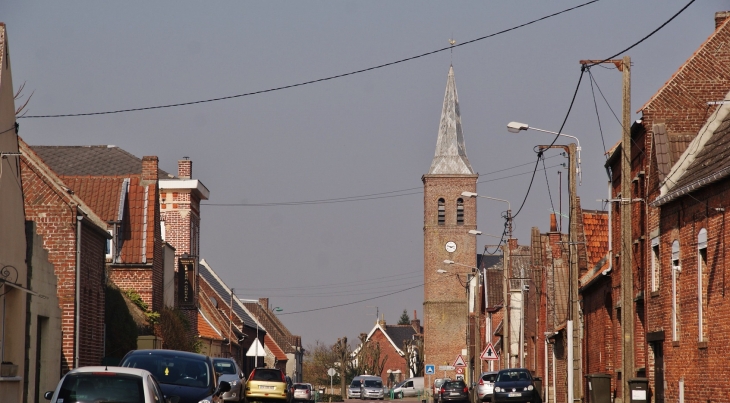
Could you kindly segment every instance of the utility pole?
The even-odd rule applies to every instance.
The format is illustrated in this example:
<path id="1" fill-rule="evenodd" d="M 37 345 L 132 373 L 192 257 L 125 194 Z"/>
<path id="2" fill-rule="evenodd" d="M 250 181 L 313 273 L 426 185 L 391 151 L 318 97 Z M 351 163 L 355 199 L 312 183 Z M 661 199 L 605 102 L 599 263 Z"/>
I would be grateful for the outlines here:
<path id="1" fill-rule="evenodd" d="M 634 376 L 634 343 L 633 339 L 634 327 L 633 286 L 632 241 L 632 231 L 631 220 L 632 216 L 631 171 L 631 141 L 630 60 L 630 56 L 623 56 L 623 81 L 622 122 L 623 127 L 621 169 L 621 201 L 620 212 L 621 234 L 621 310 L 622 320 L 621 327 L 623 337 L 622 354 L 622 379 L 623 401 L 625 403 L 630 401 L 629 379 Z"/>
<path id="2" fill-rule="evenodd" d="M 569 309 L 569 320 L 572 321 L 572 334 L 568 335 L 572 340 L 572 374 L 573 382 L 572 386 L 573 396 L 573 401 L 582 401 L 582 387 L 581 366 L 582 362 L 581 351 L 581 324 L 578 290 L 579 278 L 579 272 L 577 250 L 578 235 L 576 174 L 577 170 L 577 149 L 575 143 L 570 143 L 568 147 L 570 168 L 569 171 L 569 200 L 570 206 L 569 249 L 570 260 L 569 275 L 570 278 L 569 283 L 570 294 Z"/>
<path id="3" fill-rule="evenodd" d="M 600 63 L 610 63 L 615 65 L 618 70 L 622 72 L 622 110 L 621 175 L 620 219 L 620 238 L 621 298 L 621 320 L 622 350 L 621 379 L 623 403 L 630 402 L 630 394 L 629 379 L 635 375 L 634 358 L 634 321 L 632 239 L 632 227 L 631 160 L 631 80 L 630 76 L 631 65 L 630 56 L 625 56 L 620 60 L 605 60 L 601 61 L 589 60 L 580 60 L 581 65 Z"/>
<path id="4" fill-rule="evenodd" d="M 509 238 L 503 247 L 503 304 L 504 312 L 503 319 L 504 325 L 502 330 L 503 336 L 502 354 L 503 362 L 502 368 L 511 368 L 511 353 L 510 304 L 510 297 L 508 284 L 511 273 L 511 261 L 510 240 Z"/>

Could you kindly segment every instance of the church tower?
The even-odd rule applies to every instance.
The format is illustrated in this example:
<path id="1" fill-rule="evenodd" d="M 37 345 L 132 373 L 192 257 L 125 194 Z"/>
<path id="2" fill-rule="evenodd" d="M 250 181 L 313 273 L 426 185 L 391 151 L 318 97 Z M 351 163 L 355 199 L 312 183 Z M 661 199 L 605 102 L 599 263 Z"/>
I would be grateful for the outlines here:
<path id="1" fill-rule="evenodd" d="M 428 173 L 421 178 L 424 184 L 424 350 L 426 364 L 434 364 L 440 377 L 444 372 L 438 370 L 438 366 L 451 365 L 466 347 L 467 305 L 466 286 L 466 275 L 472 271 L 465 266 L 445 265 L 443 260 L 450 260 L 463 265 L 476 267 L 476 237 L 467 232 L 476 228 L 476 199 L 460 196 L 463 191 L 475 192 L 478 175 L 474 173 L 466 154 L 453 68 L 450 66 L 438 134 L 435 154 Z M 446 371 L 446 376 L 456 380 L 456 371 Z M 439 269 L 446 269 L 449 273 L 437 273 Z"/>

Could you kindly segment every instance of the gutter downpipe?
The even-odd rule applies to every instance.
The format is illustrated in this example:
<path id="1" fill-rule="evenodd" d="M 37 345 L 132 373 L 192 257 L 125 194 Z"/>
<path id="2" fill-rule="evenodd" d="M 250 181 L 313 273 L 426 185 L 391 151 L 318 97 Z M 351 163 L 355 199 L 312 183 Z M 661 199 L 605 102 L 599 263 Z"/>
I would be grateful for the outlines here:
<path id="1" fill-rule="evenodd" d="M 75 301 L 75 319 L 74 352 L 74 368 L 79 368 L 79 363 L 80 315 L 80 278 L 81 272 L 80 268 L 81 256 L 81 223 L 84 217 L 83 212 L 78 206 L 76 206 L 77 210 L 76 223 L 77 236 L 76 243 L 76 262 Z"/>

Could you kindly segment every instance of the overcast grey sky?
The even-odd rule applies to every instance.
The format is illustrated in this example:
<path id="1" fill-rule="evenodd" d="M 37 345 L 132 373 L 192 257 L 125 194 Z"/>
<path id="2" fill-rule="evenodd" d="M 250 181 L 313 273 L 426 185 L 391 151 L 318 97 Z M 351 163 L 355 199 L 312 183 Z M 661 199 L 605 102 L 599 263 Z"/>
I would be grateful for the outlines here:
<path id="1" fill-rule="evenodd" d="M 644 0 L 604 0 L 527 27 L 419 59 L 339 79 L 259 95 L 190 106 L 111 115 L 20 120 L 20 134 L 30 145 L 87 145 L 114 144 L 138 156 L 158 155 L 163 169 L 175 173 L 177 160 L 188 155 L 193 161 L 193 175 L 211 189 L 210 203 L 281 203 L 379 195 L 368 200 L 278 206 L 202 207 L 201 254 L 242 298 L 270 297 L 272 305 L 282 307 L 281 320 L 308 345 L 317 340 L 329 343 L 344 335 L 351 339 L 373 327 L 376 309 L 394 324 L 403 310 L 423 312 L 423 205 L 421 176 L 427 172 L 432 160 L 449 64 L 454 64 L 468 158 L 480 177 L 479 194 L 508 199 L 516 211 L 525 195 L 535 159 L 533 147 L 553 139 L 536 131 L 508 134 L 505 124 L 515 120 L 548 130 L 559 130 L 580 76 L 579 59 L 606 59 L 642 38 L 682 8 L 688 1 Z M 35 92 L 27 109 L 29 115 L 80 113 L 162 105 L 247 93 L 349 72 L 443 48 L 451 37 L 459 44 L 586 2 L 578 1 L 425 1 L 187 2 L 35 2 L 8 0 L 0 3 L 0 18 L 7 26 L 15 88 L 25 83 L 24 95 Z M 658 33 L 627 53 L 632 57 L 632 111 L 643 105 L 714 30 L 714 12 L 730 9 L 726 1 L 699 0 Z M 581 138 L 584 182 L 579 189 L 584 208 L 599 209 L 607 193 L 603 153 L 620 139 L 620 126 L 595 88 L 603 137 L 598 126 L 589 77 L 585 74 L 564 132 Z M 551 206 L 545 174 L 539 171 L 523 211 L 515 220 L 515 235 L 526 245 L 533 225 L 547 231 Z M 621 114 L 621 72 L 596 66 L 590 71 L 617 115 Z M 479 199 L 478 226 L 484 233 L 501 234 L 503 204 Z M 558 164 L 565 160 L 552 151 L 545 161 L 553 204 L 558 208 Z M 330 309 L 323 309 L 388 294 L 394 295 Z M 479 243 L 494 242 L 484 236 Z"/>

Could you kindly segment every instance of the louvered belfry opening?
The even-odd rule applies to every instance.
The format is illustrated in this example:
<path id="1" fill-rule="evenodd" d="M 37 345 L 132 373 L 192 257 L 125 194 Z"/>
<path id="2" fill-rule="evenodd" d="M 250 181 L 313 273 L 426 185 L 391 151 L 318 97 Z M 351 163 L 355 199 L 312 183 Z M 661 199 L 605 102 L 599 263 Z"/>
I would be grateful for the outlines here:
<path id="1" fill-rule="evenodd" d="M 461 198 L 457 199 L 457 208 L 456 213 L 457 221 L 457 225 L 464 225 L 464 205 L 463 200 L 464 199 Z"/>
<path id="2" fill-rule="evenodd" d="M 445 200 L 441 197 L 438 201 L 438 225 L 445 225 Z"/>

